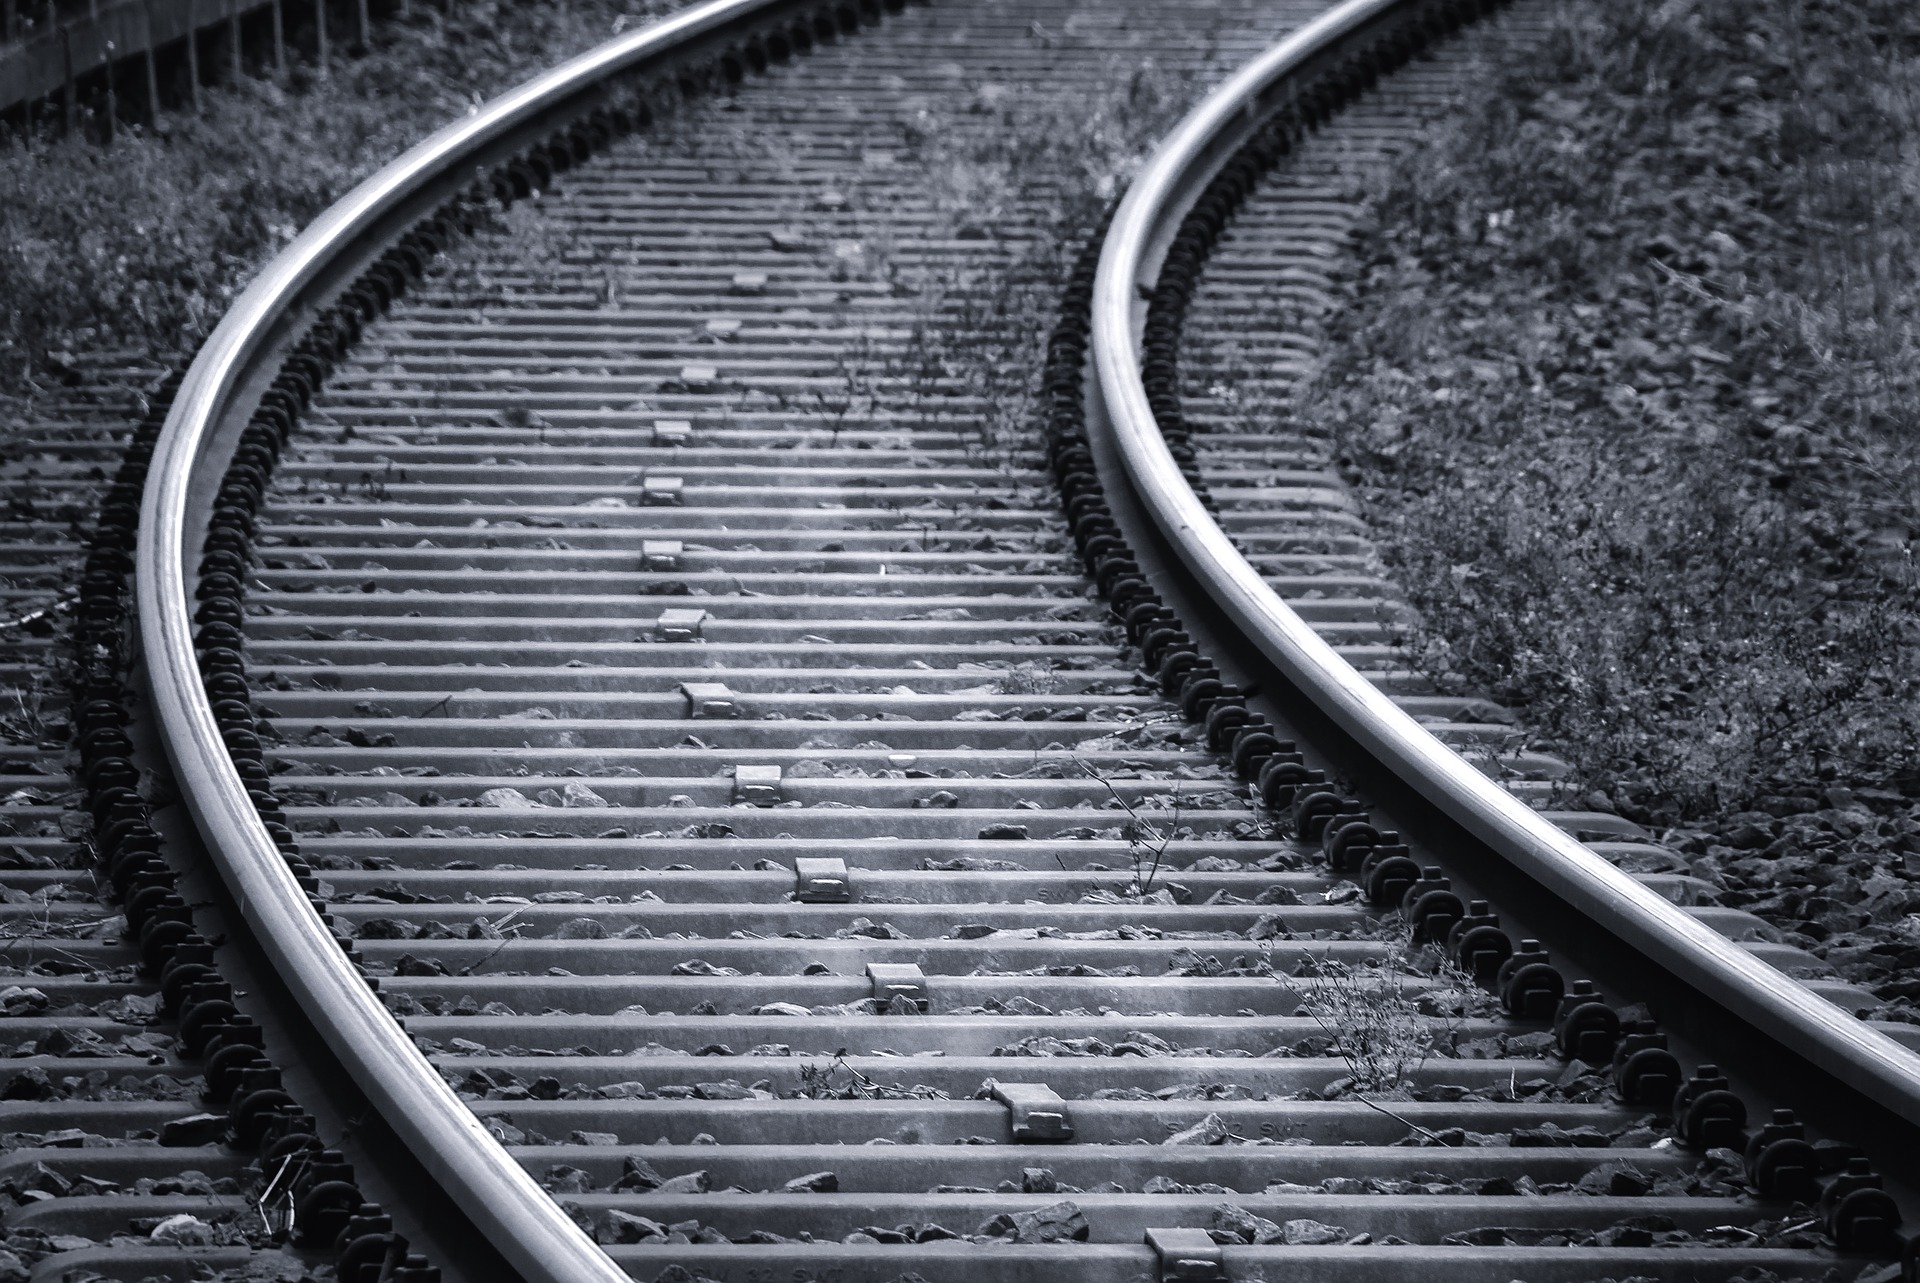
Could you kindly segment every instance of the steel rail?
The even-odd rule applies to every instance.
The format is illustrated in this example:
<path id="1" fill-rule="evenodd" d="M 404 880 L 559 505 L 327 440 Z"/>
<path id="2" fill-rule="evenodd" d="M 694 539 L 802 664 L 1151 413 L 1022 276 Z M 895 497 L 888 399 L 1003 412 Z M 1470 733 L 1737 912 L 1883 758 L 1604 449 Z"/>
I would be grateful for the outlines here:
<path id="1" fill-rule="evenodd" d="M 1605 931 L 1753 1028 L 1907 1121 L 1920 1126 L 1920 1058 L 1689 916 L 1600 857 L 1484 776 L 1351 667 L 1264 582 L 1193 493 L 1169 450 L 1149 407 L 1136 343 L 1142 305 L 1135 290 L 1158 276 L 1157 256 L 1224 150 L 1302 70 L 1375 25 L 1411 7 L 1409 0 L 1349 0 L 1296 31 L 1231 77 L 1191 111 L 1150 156 L 1116 212 L 1095 279 L 1091 343 L 1102 413 L 1092 416 L 1090 430 L 1108 432 L 1145 507 L 1185 567 L 1252 645 L 1357 744 L 1467 832 Z"/>
<path id="2" fill-rule="evenodd" d="M 490 151 L 566 109 L 609 79 L 684 52 L 692 43 L 788 3 L 784 0 L 713 0 L 607 43 L 514 88 L 470 116 L 448 125 L 367 179 L 323 214 L 260 272 L 213 332 L 184 378 L 155 451 L 143 502 L 136 558 L 137 595 L 144 670 L 157 729 L 198 832 L 247 924 L 290 992 L 370 1102 L 507 1261 L 533 1283 L 629 1283 L 629 1278 L 488 1133 L 375 996 L 307 900 L 256 811 L 228 754 L 200 678 L 189 613 L 198 535 L 186 527 L 196 486 L 218 478 L 227 460 L 216 456 L 216 430 L 241 394 L 249 371 L 312 292 L 323 292 L 381 228 Z"/>

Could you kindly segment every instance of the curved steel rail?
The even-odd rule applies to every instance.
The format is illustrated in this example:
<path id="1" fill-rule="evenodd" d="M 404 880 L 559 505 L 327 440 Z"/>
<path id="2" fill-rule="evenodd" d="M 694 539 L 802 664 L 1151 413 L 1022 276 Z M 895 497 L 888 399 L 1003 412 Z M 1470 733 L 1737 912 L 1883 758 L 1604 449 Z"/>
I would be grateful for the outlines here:
<path id="1" fill-rule="evenodd" d="M 1480 841 L 1605 930 L 1750 1025 L 1909 1122 L 1920 1124 L 1920 1058 L 1698 922 L 1586 848 L 1480 773 L 1352 668 L 1266 585 L 1189 488 L 1150 411 L 1136 343 L 1140 307 L 1135 288 L 1157 276 L 1157 256 L 1215 163 L 1298 72 L 1407 6 L 1402 0 L 1348 0 L 1285 39 L 1230 78 L 1195 108 L 1151 155 L 1114 216 L 1094 287 L 1092 349 L 1105 417 L 1129 476 L 1162 533 L 1200 585 L 1258 650 L 1359 745 Z"/>
<path id="2" fill-rule="evenodd" d="M 186 526 L 196 486 L 225 468 L 215 449 L 216 427 L 239 396 L 251 365 L 312 293 L 322 292 L 384 226 L 503 143 L 574 106 L 611 77 L 657 63 L 730 26 L 782 6 L 785 0 L 713 0 L 601 46 L 529 81 L 440 131 L 370 177 L 322 215 L 262 271 L 219 324 L 186 375 L 154 454 L 142 509 L 137 552 L 137 599 L 150 704 L 183 796 L 213 860 L 251 929 L 307 1016 L 389 1124 L 520 1275 L 539 1283 L 630 1283 L 621 1270 L 488 1133 L 380 1003 L 315 912 L 279 854 L 229 757 L 198 673 L 190 619 L 191 555 L 198 549 Z"/>

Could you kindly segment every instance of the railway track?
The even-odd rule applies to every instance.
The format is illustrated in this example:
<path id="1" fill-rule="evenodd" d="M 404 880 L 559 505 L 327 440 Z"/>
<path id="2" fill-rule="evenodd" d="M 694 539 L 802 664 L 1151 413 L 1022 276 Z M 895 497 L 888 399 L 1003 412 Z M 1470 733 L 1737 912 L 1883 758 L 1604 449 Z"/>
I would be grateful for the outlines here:
<path id="1" fill-rule="evenodd" d="M 1256 565 L 1279 596 L 1297 604 L 1304 582 L 1286 572 L 1302 564 L 1323 573 L 1309 609 L 1345 616 L 1334 623 L 1315 619 L 1315 630 L 1380 691 L 1510 793 L 1676 904 L 1695 907 L 1724 934 L 1863 1020 L 1883 1005 L 1877 996 L 1787 940 L 1792 918 L 1775 923 L 1718 909 L 1714 884 L 1691 875 L 1686 857 L 1658 845 L 1646 829 L 1611 812 L 1582 809 L 1564 785 L 1565 764 L 1533 748 L 1518 717 L 1487 698 L 1441 697 L 1424 678 L 1405 670 L 1396 642 L 1414 613 L 1384 574 L 1366 531 L 1365 513 L 1340 480 L 1323 438 L 1289 411 L 1292 387 L 1306 373 L 1329 298 L 1326 273 L 1361 209 L 1340 188 L 1363 179 L 1409 142 L 1393 101 L 1375 99 L 1346 109 L 1340 132 L 1313 139 L 1246 199 L 1199 270 L 1164 273 L 1148 311 L 1150 331 L 1174 337 L 1175 360 L 1148 351 L 1144 379 L 1165 388 L 1153 401 L 1163 431 L 1193 446 L 1192 480 L 1236 548 Z M 1874 1021 L 1877 1031 L 1913 1046 L 1920 1038 L 1900 1021 Z M 1278 543 L 1295 551 L 1294 563 L 1275 562 L 1268 551 Z"/>
<path id="2" fill-rule="evenodd" d="M 1774 970 L 1781 948 L 1726 943 L 1757 922 L 1713 907 L 1617 821 L 1534 809 L 1553 764 L 1521 755 L 1506 793 L 1396 724 L 1389 693 L 1458 744 L 1486 739 L 1489 722 L 1395 674 L 1361 529 L 1310 444 L 1215 430 L 1213 350 L 1236 334 L 1268 369 L 1300 339 L 1248 337 L 1246 293 L 1310 300 L 1342 215 L 1325 190 L 1332 163 L 1369 165 L 1441 105 L 1479 44 L 1521 50 L 1543 19 L 1525 8 L 1444 39 L 1468 12 L 1434 5 L 1004 6 L 824 7 L 714 3 L 551 73 L 369 180 L 264 274 L 138 435 L 96 529 L 78 615 L 74 722 L 101 873 L 129 923 L 90 976 L 162 1017 L 147 1059 L 183 1086 L 112 1113 L 83 1068 L 43 1061 L 48 1098 L 3 1106 L 37 1127 L 8 1170 L 59 1177 L 7 1222 L 40 1278 L 335 1267 L 342 1279 L 863 1278 L 1386 1278 L 1848 1277 L 1902 1256 L 1900 1147 L 1920 1109 L 1907 1053 Z M 1100 182 L 1212 83 L 1280 40 L 1165 139 L 1106 224 Z M 140 675 L 120 593 L 138 561 Z M 55 1122 L 117 1142 L 68 1151 Z"/>
<path id="3" fill-rule="evenodd" d="M 1161 417 L 1190 428 L 1205 489 L 1228 535 L 1282 597 L 1297 602 L 1300 580 L 1285 577 L 1295 565 L 1314 566 L 1333 601 L 1319 609 L 1348 615 L 1336 624 L 1315 620 L 1317 631 L 1411 715 L 1513 793 L 1585 839 L 1588 847 L 1683 905 L 1713 905 L 1716 888 L 1691 873 L 1685 857 L 1658 844 L 1646 829 L 1628 819 L 1582 807 L 1562 784 L 1566 764 L 1533 748 L 1521 720 L 1489 698 L 1439 698 L 1429 683 L 1404 669 L 1395 641 L 1412 620 L 1412 610 L 1385 574 L 1367 531 L 1367 515 L 1340 479 L 1326 442 L 1288 412 L 1292 390 L 1308 371 L 1329 297 L 1328 273 L 1361 210 L 1344 189 L 1387 164 L 1409 141 L 1398 103 L 1377 95 L 1343 111 L 1340 129 L 1315 139 L 1248 198 L 1195 279 L 1190 310 L 1175 316 L 1156 303 L 1154 314 L 1180 334 L 1179 358 L 1154 372 L 1178 380 L 1177 410 Z M 1725 919 L 1719 929 L 1851 1013 L 1879 1008 L 1881 1000 L 1822 961 L 1784 943 L 1778 925 L 1742 915 Z M 1920 1028 L 1878 1021 L 1879 1030 L 1912 1046 L 1920 1045 Z M 1268 550 L 1282 544 L 1297 550 L 1292 565 L 1274 560 Z"/>

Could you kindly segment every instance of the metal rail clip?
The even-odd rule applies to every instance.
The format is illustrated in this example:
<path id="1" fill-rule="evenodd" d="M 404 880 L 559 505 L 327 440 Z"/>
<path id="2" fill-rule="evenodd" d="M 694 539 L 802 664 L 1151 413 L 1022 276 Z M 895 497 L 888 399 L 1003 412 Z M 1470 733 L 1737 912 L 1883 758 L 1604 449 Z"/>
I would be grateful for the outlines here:
<path id="1" fill-rule="evenodd" d="M 1223 1249 L 1201 1228 L 1150 1228 L 1145 1231 L 1145 1242 L 1154 1250 L 1159 1266 L 1161 1283 L 1228 1283 L 1229 1277 L 1225 1266 Z"/>
<path id="2" fill-rule="evenodd" d="M 681 419 L 659 419 L 654 421 L 652 431 L 652 442 L 656 445 L 682 446 L 688 444 L 692 430 L 692 421 Z"/>
<path id="3" fill-rule="evenodd" d="M 843 903 L 851 901 L 851 884 L 848 868 L 843 859 L 836 857 L 797 857 L 795 861 L 797 900 L 806 903 Z"/>
<path id="4" fill-rule="evenodd" d="M 740 711 L 735 695 L 723 682 L 690 682 L 680 684 L 680 689 L 687 701 L 687 717 L 699 719 L 725 719 L 740 717 Z"/>
<path id="5" fill-rule="evenodd" d="M 993 1098 L 1007 1106 L 1010 1114 L 1010 1127 L 1014 1141 L 1022 1143 L 1070 1142 L 1074 1134 L 1064 1098 L 1044 1083 L 995 1083 L 992 1087 Z"/>
<path id="6" fill-rule="evenodd" d="M 684 485 L 683 478 L 676 476 L 652 476 L 642 479 L 642 503 L 646 505 L 665 506 L 679 505 L 682 501 Z"/>
<path id="7" fill-rule="evenodd" d="M 642 540 L 642 568 L 651 571 L 670 571 L 678 568 L 680 558 L 684 550 L 683 542 L 679 540 Z"/>
<path id="8" fill-rule="evenodd" d="M 890 1007 L 895 999 L 902 999 L 911 1004 L 920 1015 L 928 1012 L 929 1004 L 924 973 L 916 963 L 880 963 L 868 962 L 866 969 L 871 985 L 872 996 Z"/>
<path id="9" fill-rule="evenodd" d="M 653 627 L 654 636 L 662 642 L 688 642 L 700 640 L 707 614 L 703 609 L 689 608 L 671 608 L 663 610 Z"/>
<path id="10" fill-rule="evenodd" d="M 761 806 L 772 806 L 781 801 L 782 768 L 778 765 L 753 765 L 741 764 L 734 767 L 734 800 Z"/>

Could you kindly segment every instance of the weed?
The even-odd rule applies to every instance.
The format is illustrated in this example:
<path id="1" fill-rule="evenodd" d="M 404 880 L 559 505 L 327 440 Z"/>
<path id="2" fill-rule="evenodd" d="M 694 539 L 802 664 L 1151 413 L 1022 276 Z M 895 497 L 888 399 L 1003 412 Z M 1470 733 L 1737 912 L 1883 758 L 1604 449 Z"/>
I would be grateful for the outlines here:
<path id="1" fill-rule="evenodd" d="M 1485 997 L 1467 976 L 1429 950 L 1425 956 L 1410 956 L 1401 943 L 1370 963 L 1346 963 L 1327 954 L 1309 960 L 1316 981 L 1303 992 L 1302 1008 L 1333 1041 L 1332 1050 L 1345 1061 L 1355 1095 L 1404 1095 L 1410 1078 L 1440 1046 L 1450 1045 L 1458 1017 L 1483 1011 Z"/>
<path id="2" fill-rule="evenodd" d="M 828 1063 L 806 1062 L 800 1066 L 801 1085 L 796 1094 L 801 1098 L 819 1100 L 837 1099 L 846 1100 L 901 1099 L 944 1100 L 949 1098 L 946 1092 L 923 1084 L 910 1087 L 879 1082 L 847 1064 L 847 1049 L 839 1049 Z"/>
<path id="3" fill-rule="evenodd" d="M 1179 833 L 1182 801 L 1177 782 L 1170 796 L 1170 815 L 1164 828 L 1143 817 L 1133 803 L 1116 789 L 1112 781 L 1084 759 L 1074 756 L 1071 760 L 1085 778 L 1096 780 L 1105 787 L 1112 801 L 1125 811 L 1129 821 L 1122 827 L 1122 837 L 1127 842 L 1133 879 L 1129 889 L 1132 895 L 1144 897 L 1152 893 L 1168 847 Z"/>
<path id="4" fill-rule="evenodd" d="M 382 471 L 377 474 L 369 470 L 362 472 L 356 482 L 351 483 L 351 493 L 370 502 L 383 503 L 391 499 L 391 485 L 397 482 L 404 483 L 407 479 L 405 470 L 396 468 L 390 458 L 384 464 Z M 342 483 L 343 492 L 348 491 L 349 483 Z"/>
<path id="5" fill-rule="evenodd" d="M 1056 673 L 1026 662 L 1004 673 L 996 683 L 998 693 L 1012 695 L 1044 695 L 1053 693 L 1059 686 L 1059 678 Z"/>
<path id="6" fill-rule="evenodd" d="M 9 743 L 19 745 L 35 745 L 64 742 L 66 723 L 64 716 L 57 710 L 64 700 L 57 697 L 63 683 L 61 674 L 35 671 L 26 685 L 0 691 L 0 734 Z"/>
<path id="7" fill-rule="evenodd" d="M 555 217 L 551 198 L 543 194 L 503 208 L 490 204 L 480 209 L 481 221 L 475 230 L 478 235 L 512 243 L 513 266 L 511 278 L 502 279 L 486 255 L 462 255 L 438 261 L 432 278 L 436 286 L 458 295 L 467 307 L 511 304 L 527 295 L 560 293 L 574 283 L 569 273 L 569 252 L 578 250 L 573 236 L 562 218 Z M 618 297 L 620 268 L 616 262 L 603 263 L 598 291 L 603 303 Z M 585 265 L 572 264 L 585 280 Z"/>
<path id="8" fill-rule="evenodd" d="M 836 347 L 825 385 L 811 390 L 808 395 L 814 411 L 827 421 L 833 446 L 838 446 L 840 435 L 847 427 L 849 420 L 870 421 L 878 404 L 874 375 L 873 344 L 870 336 L 862 330 L 849 344 Z"/>
<path id="9" fill-rule="evenodd" d="M 1032 449 L 1037 398 L 1031 354 L 1043 350 L 1067 256 L 1079 247 L 1139 156 L 1192 94 L 1189 78 L 1135 52 L 1113 55 L 1096 81 L 1107 88 L 1091 99 L 1044 84 L 971 86 L 962 111 L 924 115 L 901 132 L 901 159 L 920 169 L 931 218 L 927 241 L 948 244 L 907 265 L 886 254 L 877 274 L 914 303 L 907 341 L 884 356 L 890 392 L 907 402 L 901 409 L 920 426 L 954 431 L 971 461 L 1011 472 L 1017 454 Z"/>

